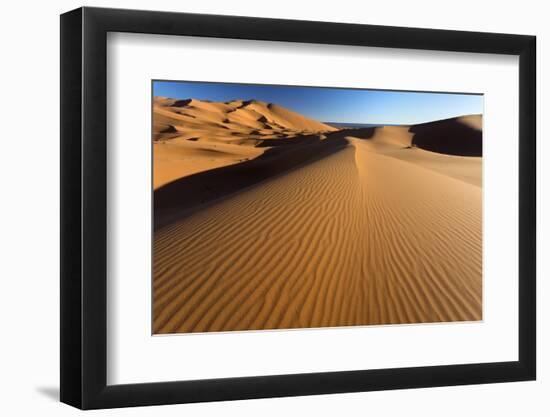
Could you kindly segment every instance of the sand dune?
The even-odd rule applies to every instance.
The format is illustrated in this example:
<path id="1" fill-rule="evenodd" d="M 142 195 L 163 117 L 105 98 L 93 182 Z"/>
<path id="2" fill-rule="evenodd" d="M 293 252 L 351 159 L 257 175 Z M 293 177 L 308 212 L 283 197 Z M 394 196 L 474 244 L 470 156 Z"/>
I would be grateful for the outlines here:
<path id="1" fill-rule="evenodd" d="M 158 188 L 173 181 L 198 172 L 238 163 L 261 155 L 266 150 L 258 147 L 264 140 L 292 138 L 297 136 L 336 131 L 334 127 L 313 120 L 274 104 L 253 100 L 238 100 L 227 102 L 210 102 L 193 99 L 179 100 L 162 97 L 155 97 L 153 103 L 154 189 Z"/>
<path id="2" fill-rule="evenodd" d="M 386 127 L 377 128 L 372 138 L 365 144 L 373 151 L 405 161 L 421 165 L 423 167 L 466 182 L 478 186 L 482 186 L 482 159 L 479 157 L 459 156 L 429 151 L 414 146 L 414 140 L 415 134 L 410 131 L 410 127 L 406 126 L 384 126 Z"/>
<path id="3" fill-rule="evenodd" d="M 257 143 L 232 144 L 233 135 L 202 130 L 197 142 L 229 146 L 213 159 L 218 168 L 171 175 L 175 179 L 155 191 L 154 280 L 153 327 L 155 333 L 195 332 L 478 320 L 482 319 L 481 159 L 430 152 L 413 146 L 417 131 L 428 132 L 431 126 L 335 130 L 318 122 L 305 120 L 277 106 L 254 102 L 235 101 L 227 103 L 195 103 L 194 117 L 204 111 L 214 125 L 223 116 L 241 133 L 256 122 L 271 125 L 279 135 L 250 135 Z M 170 124 L 185 136 L 193 129 L 198 133 L 201 126 Z M 158 114 L 173 106 L 175 102 L 164 98 Z M 455 123 L 447 123 L 447 137 L 452 136 Z M 172 161 L 178 152 L 165 148 Z M 247 151 L 247 161 L 234 162 Z M 436 125 L 432 136 L 444 132 Z M 162 139 L 168 147 L 173 139 Z M 202 145 L 192 152 L 204 152 Z"/>
<path id="4" fill-rule="evenodd" d="M 413 144 L 423 149 L 435 152 L 452 155 L 469 156 L 481 157 L 482 153 L 482 130 L 481 132 L 482 119 L 481 115 L 470 115 L 466 116 L 426 123 L 410 127 L 411 133 L 414 133 Z"/>

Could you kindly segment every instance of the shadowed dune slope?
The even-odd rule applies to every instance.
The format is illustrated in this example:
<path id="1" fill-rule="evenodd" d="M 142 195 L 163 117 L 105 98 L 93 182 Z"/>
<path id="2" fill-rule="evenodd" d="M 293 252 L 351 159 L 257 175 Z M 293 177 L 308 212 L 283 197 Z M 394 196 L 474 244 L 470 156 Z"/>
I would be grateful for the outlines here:
<path id="1" fill-rule="evenodd" d="M 211 176 L 223 175 L 224 181 L 212 177 L 220 192 L 205 204 L 195 200 L 187 205 L 177 198 L 179 189 L 163 187 L 155 192 L 155 204 L 172 208 L 175 213 L 182 203 L 187 214 L 166 222 L 154 235 L 153 327 L 155 333 L 194 332 L 339 326 L 477 320 L 482 318 L 481 188 L 444 170 L 438 170 L 421 160 L 436 154 L 418 149 L 403 149 L 410 145 L 412 130 L 400 128 L 392 132 L 383 130 L 327 132 L 300 146 L 311 146 L 309 158 L 304 149 L 286 146 L 270 147 L 254 160 L 212 171 Z M 260 172 L 258 181 L 246 182 L 244 188 L 224 188 L 223 183 L 239 182 Z M 294 162 L 278 168 L 291 154 L 296 149 Z M 263 110 L 260 106 L 249 109 L 260 114 Z M 291 116 L 281 113 L 277 123 Z M 399 156 L 400 149 L 412 156 Z"/>
<path id="2" fill-rule="evenodd" d="M 413 146 L 415 135 L 408 126 L 386 126 L 376 128 L 374 133 L 369 141 L 365 141 L 365 144 L 370 150 L 408 162 L 419 165 L 423 167 L 477 186 L 482 186 L 482 159 L 479 157 L 448 155 L 441 153 L 429 151 Z M 355 135 L 352 131 L 350 135 Z"/>
<path id="3" fill-rule="evenodd" d="M 305 164 L 324 157 L 347 145 L 344 133 L 336 132 L 331 134 L 330 140 L 325 140 L 322 136 L 311 135 L 290 139 L 294 144 L 288 147 L 283 139 L 276 141 L 281 145 L 268 148 L 254 159 L 250 159 L 238 164 L 232 164 L 187 176 L 165 185 L 155 190 L 154 199 L 154 226 L 156 230 L 194 211 L 202 209 L 205 205 L 264 181 L 285 173 L 293 169 L 298 169 Z"/>
<path id="4" fill-rule="evenodd" d="M 482 115 L 471 115 L 460 117 L 415 125 L 410 128 L 410 132 L 414 134 L 412 144 L 426 150 L 451 155 L 482 157 Z"/>

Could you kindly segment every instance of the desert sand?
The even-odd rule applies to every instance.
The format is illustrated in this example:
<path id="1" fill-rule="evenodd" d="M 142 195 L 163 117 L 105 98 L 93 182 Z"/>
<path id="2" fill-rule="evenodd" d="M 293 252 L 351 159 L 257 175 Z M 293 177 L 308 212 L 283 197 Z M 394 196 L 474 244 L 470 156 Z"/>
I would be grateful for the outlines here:
<path id="1" fill-rule="evenodd" d="M 482 320 L 482 208 L 481 115 L 472 115 L 414 126 L 392 126 L 341 130 L 272 104 L 240 100 L 224 103 L 154 98 L 154 240 L 153 327 L 154 333 L 171 333 L 466 321 Z"/>

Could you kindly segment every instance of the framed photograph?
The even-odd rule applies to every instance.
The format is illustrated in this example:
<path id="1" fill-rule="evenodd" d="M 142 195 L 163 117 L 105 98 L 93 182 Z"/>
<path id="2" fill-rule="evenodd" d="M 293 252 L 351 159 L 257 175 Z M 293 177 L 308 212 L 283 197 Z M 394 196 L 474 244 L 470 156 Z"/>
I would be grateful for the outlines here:
<path id="1" fill-rule="evenodd" d="M 114 9 L 82 8 L 61 15 L 61 401 L 82 409 L 103 408 L 534 380 L 536 375 L 535 258 L 536 233 L 535 146 L 535 37 L 531 36 Z"/>

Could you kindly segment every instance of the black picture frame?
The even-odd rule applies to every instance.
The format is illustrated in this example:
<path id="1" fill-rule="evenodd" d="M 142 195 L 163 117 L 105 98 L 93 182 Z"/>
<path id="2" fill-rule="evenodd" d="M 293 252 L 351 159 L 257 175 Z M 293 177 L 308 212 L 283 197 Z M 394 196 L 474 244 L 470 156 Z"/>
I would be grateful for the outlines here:
<path id="1" fill-rule="evenodd" d="M 536 38 L 532 36 L 303 21 L 96 8 L 84 7 L 61 15 L 61 369 L 61 401 L 82 409 L 89 409 L 289 396 L 533 380 L 536 376 L 536 126 Z M 517 55 L 519 62 L 519 345 L 518 361 L 284 375 L 263 376 L 107 386 L 107 303 L 106 267 L 107 227 L 107 185 L 106 38 L 108 32 L 120 32 L 328 44 Z"/>

